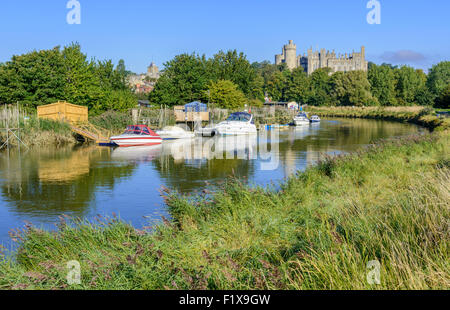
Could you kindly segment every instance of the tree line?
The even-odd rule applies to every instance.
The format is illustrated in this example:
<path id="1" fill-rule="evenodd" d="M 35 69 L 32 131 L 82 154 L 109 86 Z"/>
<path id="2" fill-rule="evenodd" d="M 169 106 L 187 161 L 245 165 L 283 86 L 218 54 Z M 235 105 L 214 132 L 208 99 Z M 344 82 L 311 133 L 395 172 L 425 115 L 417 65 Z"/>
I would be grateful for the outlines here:
<path id="1" fill-rule="evenodd" d="M 63 48 L 58 47 L 48 50 L 35 51 L 19 56 L 13 56 L 10 61 L 0 64 L 0 104 L 13 104 L 17 102 L 26 108 L 33 109 L 40 105 L 44 105 L 64 100 L 74 104 L 88 106 L 91 113 L 98 114 L 107 110 L 125 111 L 136 105 L 136 97 L 129 88 L 126 81 L 127 73 L 123 59 L 116 67 L 111 60 L 101 61 L 94 59 L 88 59 L 87 55 L 83 54 L 79 44 L 75 43 Z"/>
<path id="2" fill-rule="evenodd" d="M 239 108 L 246 104 L 253 105 L 262 105 L 265 95 L 273 101 L 289 102 L 293 101 L 316 106 L 401 106 L 420 105 L 441 107 L 445 108 L 449 106 L 450 83 L 450 62 L 442 62 L 432 67 L 427 75 L 421 70 L 407 66 L 397 67 L 387 64 L 377 65 L 370 62 L 368 71 L 332 72 L 330 68 L 323 68 L 315 71 L 309 76 L 300 68 L 288 70 L 285 65 L 274 65 L 267 61 L 250 63 L 243 54 L 235 51 L 220 52 L 209 59 L 195 54 L 183 54 L 166 63 L 162 74 L 149 98 L 152 103 L 172 106 L 196 100 L 214 103 L 223 108 Z"/>
<path id="3" fill-rule="evenodd" d="M 233 50 L 225 52 L 221 51 L 209 58 L 195 54 L 182 54 L 165 63 L 162 74 L 148 98 L 153 105 L 159 106 L 164 105 L 168 106 L 181 105 L 194 101 L 211 102 L 217 107 L 232 109 L 238 109 L 246 105 L 261 106 L 267 96 L 273 101 L 294 102 L 317 106 L 397 106 L 422 105 L 449 108 L 450 94 L 450 61 L 445 61 L 433 66 L 428 73 L 407 66 L 397 67 L 387 64 L 377 65 L 370 62 L 368 71 L 333 72 L 328 68 L 318 69 L 308 76 L 302 68 L 288 70 L 285 65 L 274 65 L 267 61 L 250 63 L 244 54 Z M 89 58 L 82 52 L 79 44 L 75 43 L 63 48 L 57 47 L 53 49 L 37 51 L 18 56 L 13 56 L 11 60 L 0 65 L 0 104 L 10 104 L 18 102 L 24 106 L 31 108 L 64 100 L 75 104 L 88 106 L 92 114 L 99 114 L 107 110 L 126 111 L 137 105 L 137 97 L 127 84 L 128 72 L 122 59 L 116 67 L 111 60 L 100 61 Z"/>

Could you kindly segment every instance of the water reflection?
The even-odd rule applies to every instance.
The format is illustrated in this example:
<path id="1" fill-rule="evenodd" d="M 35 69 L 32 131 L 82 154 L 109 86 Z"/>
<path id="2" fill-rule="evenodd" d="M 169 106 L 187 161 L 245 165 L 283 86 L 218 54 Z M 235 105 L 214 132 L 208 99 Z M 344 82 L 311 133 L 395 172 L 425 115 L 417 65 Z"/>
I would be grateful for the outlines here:
<path id="1" fill-rule="evenodd" d="M 112 188 L 118 179 L 130 176 L 135 168 L 132 164 L 120 165 L 111 165 L 107 164 L 98 166 L 93 163 L 110 160 L 110 150 L 107 148 L 91 147 L 52 149 L 36 149 L 24 154 L 20 154 L 16 151 L 11 151 L 9 155 L 0 157 L 0 168 L 2 181 L 1 186 L 2 197 L 10 211 L 15 214 L 24 213 L 36 216 L 44 216 L 65 213 L 82 217 L 94 196 L 96 188 L 100 186 Z"/>
<path id="2" fill-rule="evenodd" d="M 231 175 L 245 177 L 252 183 L 266 185 L 272 180 L 279 181 L 295 172 L 313 164 L 324 155 L 353 151 L 378 139 L 418 132 L 419 128 L 413 125 L 369 120 L 351 120 L 341 119 L 318 124 L 261 133 L 257 136 L 229 137 L 170 141 L 159 146 L 115 149 L 95 147 L 61 148 L 55 149 L 37 148 L 20 155 L 15 151 L 0 153 L 0 243 L 8 239 L 7 233 L 10 228 L 21 226 L 24 220 L 32 220 L 36 225 L 56 222 L 59 215 L 66 214 L 82 217 L 91 217 L 98 213 L 103 214 L 120 213 L 123 219 L 140 226 L 143 215 L 164 213 L 165 209 L 158 191 L 162 185 L 187 193 L 203 189 L 206 183 L 216 184 Z M 270 170 L 261 169 L 274 158 L 277 164 Z"/>

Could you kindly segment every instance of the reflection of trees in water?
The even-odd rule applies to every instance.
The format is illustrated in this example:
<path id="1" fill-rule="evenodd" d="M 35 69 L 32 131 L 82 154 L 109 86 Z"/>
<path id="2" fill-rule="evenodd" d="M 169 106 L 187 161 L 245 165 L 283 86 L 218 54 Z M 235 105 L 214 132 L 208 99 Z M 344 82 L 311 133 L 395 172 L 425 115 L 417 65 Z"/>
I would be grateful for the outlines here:
<path id="1" fill-rule="evenodd" d="M 404 135 L 418 132 L 419 128 L 414 125 L 376 120 L 358 119 L 337 119 L 337 121 L 330 122 L 324 121 L 320 124 L 315 124 L 301 128 L 293 128 L 286 134 L 279 145 L 280 153 L 280 159 L 283 163 L 287 175 L 297 170 L 316 163 L 319 158 L 325 154 L 331 152 L 349 152 L 357 150 L 363 146 L 383 138 Z M 301 158 L 305 161 L 300 163 Z"/>
<path id="2" fill-rule="evenodd" d="M 254 166 L 253 161 L 242 159 L 192 159 L 184 161 L 176 160 L 170 155 L 165 155 L 152 162 L 159 173 L 161 177 L 165 180 L 168 187 L 184 192 L 190 192 L 205 187 L 205 180 L 214 185 L 218 184 L 214 182 L 222 181 L 233 174 L 237 177 L 249 176 L 254 173 Z"/>
<path id="3" fill-rule="evenodd" d="M 0 168 L 4 181 L 1 186 L 2 195 L 11 202 L 14 212 L 47 216 L 66 212 L 78 216 L 82 216 L 93 197 L 96 188 L 100 186 L 112 189 L 117 179 L 130 176 L 134 170 L 134 165 L 100 165 L 100 161 L 109 161 L 111 151 L 107 148 L 89 147 L 42 150 L 30 150 L 27 154 L 20 156 L 16 153 L 11 153 L 9 157 L 4 153 L 0 158 Z"/>
<path id="4" fill-rule="evenodd" d="M 326 152 L 331 150 L 352 151 L 364 145 L 374 142 L 380 139 L 394 136 L 398 136 L 418 132 L 418 127 L 413 125 L 376 120 L 356 119 L 340 119 L 335 123 L 330 123 L 323 121 L 319 126 L 321 126 L 320 134 L 317 135 L 312 132 L 301 139 L 294 140 L 289 143 L 284 143 L 283 147 L 298 151 L 307 151 Z"/>

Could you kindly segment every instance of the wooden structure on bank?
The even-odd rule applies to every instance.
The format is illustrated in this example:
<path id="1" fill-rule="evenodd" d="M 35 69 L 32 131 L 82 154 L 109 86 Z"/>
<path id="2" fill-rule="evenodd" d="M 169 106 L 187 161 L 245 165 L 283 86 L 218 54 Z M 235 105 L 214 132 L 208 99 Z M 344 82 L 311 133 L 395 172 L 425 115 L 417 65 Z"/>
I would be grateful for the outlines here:
<path id="1" fill-rule="evenodd" d="M 209 122 L 210 117 L 209 116 L 209 112 L 186 112 L 185 110 L 185 106 L 175 106 L 174 108 L 175 118 L 177 123 L 188 122 L 200 122 L 198 121 L 205 122 Z"/>
<path id="2" fill-rule="evenodd" d="M 64 101 L 59 101 L 59 102 L 47 105 L 37 107 L 38 118 L 50 119 L 57 121 L 66 121 L 72 124 L 77 123 L 81 123 L 88 122 L 88 107 L 71 104 Z"/>
<path id="3" fill-rule="evenodd" d="M 88 107 L 76 105 L 63 101 L 59 101 L 56 103 L 37 107 L 38 118 L 43 119 L 48 119 L 56 121 L 62 121 L 67 122 L 70 124 L 72 131 L 86 139 L 91 140 L 100 145 L 106 145 L 110 143 L 109 137 L 109 133 L 105 133 L 104 131 L 89 123 L 88 118 Z"/>

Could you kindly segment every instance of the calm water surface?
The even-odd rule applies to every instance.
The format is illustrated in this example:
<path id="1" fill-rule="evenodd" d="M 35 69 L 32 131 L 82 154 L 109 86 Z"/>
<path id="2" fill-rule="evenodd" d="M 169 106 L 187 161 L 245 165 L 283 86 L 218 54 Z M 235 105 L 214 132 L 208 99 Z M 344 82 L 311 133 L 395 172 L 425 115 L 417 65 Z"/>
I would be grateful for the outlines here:
<path id="1" fill-rule="evenodd" d="M 424 130 L 414 125 L 370 120 L 326 119 L 321 124 L 270 132 L 251 137 L 231 137 L 169 142 L 156 147 L 114 149 L 98 147 L 36 148 L 20 154 L 14 151 L 0 153 L 0 244 L 11 249 L 8 233 L 10 229 L 24 227 L 24 221 L 28 221 L 39 227 L 53 229 L 58 217 L 64 214 L 91 219 L 97 215 L 110 215 L 114 212 L 124 220 L 138 227 L 148 224 L 149 219 L 160 219 L 161 215 L 168 216 L 159 190 L 164 186 L 186 193 L 201 191 L 208 184 L 216 184 L 232 174 L 246 178 L 253 185 L 279 184 L 282 180 L 298 170 L 303 170 L 312 165 L 324 154 L 336 154 L 353 151 L 378 139 L 417 133 Z"/>

